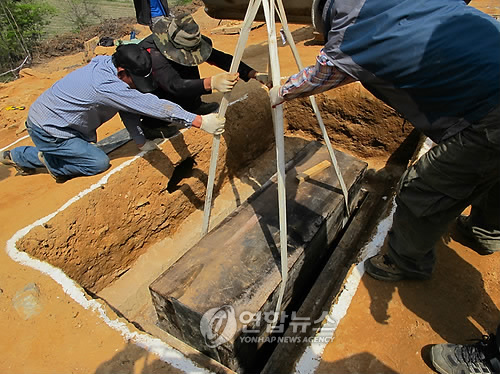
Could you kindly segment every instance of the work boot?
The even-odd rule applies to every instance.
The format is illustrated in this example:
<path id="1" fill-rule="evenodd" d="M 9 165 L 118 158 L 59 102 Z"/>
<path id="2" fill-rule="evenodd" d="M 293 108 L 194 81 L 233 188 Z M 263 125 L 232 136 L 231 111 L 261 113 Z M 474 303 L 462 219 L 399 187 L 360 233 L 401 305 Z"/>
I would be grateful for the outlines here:
<path id="1" fill-rule="evenodd" d="M 496 338 L 494 334 L 484 336 L 477 343 L 466 345 L 444 344 L 434 345 L 431 349 L 431 361 L 437 371 L 442 374 L 500 374 L 500 355 L 498 346 L 496 342 Z"/>
<path id="2" fill-rule="evenodd" d="M 398 267 L 390 257 L 386 254 L 381 253 L 366 260 L 365 265 L 365 269 L 368 274 L 374 278 L 378 280 L 387 281 L 397 281 L 409 279 L 420 280 L 426 280 L 430 279 L 430 275 L 417 274 L 405 272 Z"/>
<path id="3" fill-rule="evenodd" d="M 378 280 L 387 281 L 397 281 L 407 279 L 407 277 L 403 271 L 397 267 L 395 263 L 390 259 L 388 255 L 384 254 L 379 254 L 372 257 L 365 261 L 365 269 L 368 274 L 374 278 Z"/>
<path id="4" fill-rule="evenodd" d="M 17 164 L 12 160 L 10 151 L 7 150 L 0 153 L 0 162 L 3 164 L 7 166 L 12 166 L 17 170 L 18 174 L 25 176 L 26 175 L 31 175 L 36 173 L 36 169 L 34 168 L 23 167 Z"/>
<path id="5" fill-rule="evenodd" d="M 47 165 L 46 161 L 42 152 L 38 152 L 38 157 L 40 161 L 46 168 L 49 174 L 55 179 L 56 183 L 63 183 L 73 178 L 70 176 L 58 176 L 52 173 L 52 172 L 48 166 Z"/>
<path id="6" fill-rule="evenodd" d="M 211 102 L 209 103 L 205 102 L 202 102 L 202 104 L 192 112 L 199 115 L 204 115 L 212 113 L 217 112 L 219 108 L 219 104 L 215 102 Z"/>
<path id="7" fill-rule="evenodd" d="M 481 255 L 488 255 L 496 252 L 488 248 L 483 244 L 475 237 L 469 224 L 469 216 L 461 215 L 456 219 L 455 231 L 451 233 L 454 240 L 467 247 L 473 250 Z"/>

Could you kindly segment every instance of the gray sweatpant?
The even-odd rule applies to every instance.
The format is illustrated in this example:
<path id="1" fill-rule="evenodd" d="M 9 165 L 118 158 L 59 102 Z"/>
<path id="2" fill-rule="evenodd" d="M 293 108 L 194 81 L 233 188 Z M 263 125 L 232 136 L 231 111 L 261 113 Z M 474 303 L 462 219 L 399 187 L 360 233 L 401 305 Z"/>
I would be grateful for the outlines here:
<path id="1" fill-rule="evenodd" d="M 408 169 L 401 178 L 396 199 L 397 204 L 392 228 L 389 234 L 389 257 L 404 271 L 419 276 L 431 275 L 435 261 L 435 244 L 446 231 L 450 223 L 468 206 L 472 205 L 470 220 L 475 237 L 490 250 L 500 251 L 500 105 L 484 118 L 454 136 L 443 141 L 429 151 L 415 164 Z"/>

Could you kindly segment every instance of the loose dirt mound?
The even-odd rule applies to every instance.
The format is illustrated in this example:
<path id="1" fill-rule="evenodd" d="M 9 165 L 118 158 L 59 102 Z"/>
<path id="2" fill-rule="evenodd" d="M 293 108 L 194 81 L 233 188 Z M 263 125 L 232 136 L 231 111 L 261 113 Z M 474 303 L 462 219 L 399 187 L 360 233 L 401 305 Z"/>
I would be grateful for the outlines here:
<path id="1" fill-rule="evenodd" d="M 85 42 L 97 36 L 102 37 L 106 36 L 116 39 L 129 34 L 133 30 L 136 23 L 135 18 L 128 17 L 126 18 L 110 19 L 106 20 L 101 24 L 88 27 L 83 29 L 78 33 L 66 33 L 41 43 L 34 53 L 34 63 L 40 63 L 44 60 L 49 58 L 71 54 L 78 52 L 83 51 Z"/>

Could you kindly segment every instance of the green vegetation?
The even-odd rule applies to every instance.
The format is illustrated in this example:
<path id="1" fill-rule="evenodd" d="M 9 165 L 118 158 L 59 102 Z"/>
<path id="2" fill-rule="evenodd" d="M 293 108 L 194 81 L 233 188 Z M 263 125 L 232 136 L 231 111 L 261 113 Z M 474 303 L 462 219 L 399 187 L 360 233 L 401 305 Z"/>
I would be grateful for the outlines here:
<path id="1" fill-rule="evenodd" d="M 99 24 L 103 22 L 107 19 L 114 19 L 124 17 L 135 17 L 135 12 L 133 0 L 45 0 L 50 4 L 57 8 L 57 16 L 53 18 L 50 24 L 47 28 L 47 36 L 52 37 L 69 32 L 77 32 L 87 26 Z"/>
<path id="2" fill-rule="evenodd" d="M 133 0 L 45 0 L 57 9 L 57 16 L 53 18 L 50 24 L 47 28 L 47 36 L 50 37 L 68 32 L 78 32 L 82 27 L 101 23 L 108 19 L 115 19 L 125 17 L 131 17 L 135 18 L 135 10 Z M 170 0 L 169 7 L 188 5 L 192 0 Z"/>
<path id="3" fill-rule="evenodd" d="M 55 13 L 55 8 L 40 0 L 0 0 L 0 73 L 7 70 L 16 68 L 20 62 L 30 58 L 32 49 L 40 42 L 44 34 L 44 29 L 49 23 L 51 18 Z"/>
<path id="4" fill-rule="evenodd" d="M 101 24 L 106 24 L 107 20 L 123 18 L 135 18 L 135 11 L 133 0 L 0 0 L 0 82 L 11 79 L 16 77 L 20 66 L 23 61 L 30 62 L 32 52 L 42 41 L 51 45 L 58 42 L 57 36 L 70 33 L 82 34 L 86 27 Z M 188 5 L 193 0 L 171 0 L 168 5 L 172 7 Z"/>

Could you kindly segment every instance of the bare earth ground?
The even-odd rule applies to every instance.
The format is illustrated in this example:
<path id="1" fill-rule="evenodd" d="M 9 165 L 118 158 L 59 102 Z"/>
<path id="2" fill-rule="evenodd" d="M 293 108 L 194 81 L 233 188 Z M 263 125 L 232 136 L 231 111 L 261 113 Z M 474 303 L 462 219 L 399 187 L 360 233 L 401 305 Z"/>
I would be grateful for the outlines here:
<path id="1" fill-rule="evenodd" d="M 427 373 L 433 371 L 425 364 L 426 345 L 446 341 L 462 342 L 494 328 L 499 321 L 500 298 L 498 291 L 500 256 L 482 257 L 453 241 L 443 240 L 438 249 L 438 261 L 434 278 L 425 282 L 402 282 L 395 285 L 377 282 L 364 275 L 347 314 L 336 331 L 335 340 L 327 346 L 317 371 L 323 373 Z M 125 172 L 113 176 L 103 191 L 94 192 L 47 225 L 32 232 L 31 243 L 25 250 L 58 266 L 90 291 L 97 291 L 117 278 L 152 243 L 164 236 L 174 233 L 183 223 L 188 213 L 202 209 L 210 151 L 211 139 L 200 132 L 191 129 L 183 135 L 181 144 L 173 142 L 162 146 L 169 160 L 160 155 L 148 155 Z M 38 271 L 14 262 L 5 252 L 0 251 L 0 307 L 3 317 L 0 321 L 2 331 L 0 369 L 1 373 L 170 373 L 178 371 L 147 351 L 129 342 L 107 325 L 91 310 L 86 310 L 69 297 L 55 281 Z M 332 140 L 336 147 L 366 160 L 376 170 L 396 164 L 397 169 L 408 154 L 404 141 L 411 129 L 399 117 L 357 85 L 353 85 L 318 98 Z M 5 243 L 19 230 L 55 211 L 71 198 L 98 181 L 102 176 L 78 178 L 61 185 L 56 184 L 46 172 L 28 177 L 15 176 L 12 169 L 0 168 L 0 216 L 2 224 L 0 243 Z M 250 99 L 228 111 L 228 123 L 235 125 L 227 133 L 222 146 L 219 185 L 226 184 L 250 163 L 252 159 L 273 145 L 263 134 L 271 133 L 265 91 L 255 84 L 238 83 L 237 92 L 241 98 L 248 89 Z M 49 86 L 72 70 L 82 65 L 84 58 L 82 52 L 55 58 L 25 71 L 20 80 L 0 86 L 0 149 L 26 135 L 22 125 L 30 104 Z M 317 138 L 318 132 L 306 100 L 287 105 L 288 137 Z M 265 27 L 251 32 L 244 58 L 245 62 L 259 70 L 266 70 L 267 63 Z M 314 44 L 310 28 L 294 24 L 292 28 L 304 65 L 313 63 L 320 46 Z M 183 181 L 182 188 L 165 191 L 174 170 L 186 156 L 195 158 L 196 168 Z M 40 290 L 37 314 L 28 317 L 17 301 L 23 289 L 34 282 Z M 129 143 L 111 155 L 113 169 L 131 159 L 138 151 Z M 234 51 L 238 35 L 210 35 L 216 47 L 230 53 Z M 281 76 L 287 76 L 297 69 L 288 48 L 280 48 Z M 473 0 L 472 4 L 491 14 L 500 15 L 498 2 L 491 0 Z M 219 25 L 219 21 L 211 19 L 198 10 L 196 16 L 205 33 Z M 123 127 L 117 117 L 99 130 L 99 139 Z M 83 240 L 77 253 L 61 253 L 71 240 Z M 120 235 L 120 226 L 139 227 L 133 234 Z M 258 122 L 263 127 L 248 133 L 245 124 Z M 134 25 L 141 38 L 148 34 L 148 28 Z M 98 255 L 108 245 L 109 258 L 99 261 Z M 202 75 L 206 76 L 218 70 L 202 65 Z M 26 110 L 3 110 L 9 105 L 26 106 Z M 110 222 L 101 222 L 103 216 L 109 217 Z M 218 100 L 221 96 L 213 95 L 209 100 Z M 29 145 L 28 138 L 18 144 Z M 156 224 L 159 230 L 149 230 Z"/>

